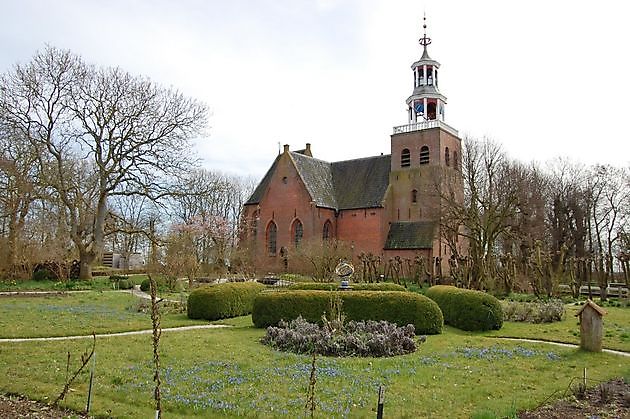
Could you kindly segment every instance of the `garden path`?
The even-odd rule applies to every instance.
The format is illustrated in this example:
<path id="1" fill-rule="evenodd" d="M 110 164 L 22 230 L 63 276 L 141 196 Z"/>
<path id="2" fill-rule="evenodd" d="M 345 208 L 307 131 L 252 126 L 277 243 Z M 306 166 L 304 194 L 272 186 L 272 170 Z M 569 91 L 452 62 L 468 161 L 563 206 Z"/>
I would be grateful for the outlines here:
<path id="1" fill-rule="evenodd" d="M 575 344 L 556 342 L 552 341 L 522 338 L 498 337 L 492 336 L 492 338 L 506 340 L 516 341 L 520 342 L 541 343 L 570 348 L 578 348 L 580 345 Z M 603 352 L 621 356 L 630 357 L 630 353 L 622 351 L 609 349 L 602 349 Z"/>
<path id="2" fill-rule="evenodd" d="M 74 336 L 41 337 L 31 338 L 6 338 L 0 339 L 0 343 L 34 342 L 35 341 L 55 341 L 64 340 L 85 339 L 89 339 L 93 338 L 93 335 L 78 335 Z M 162 332 L 170 332 L 217 328 L 232 327 L 228 325 L 208 324 L 206 325 L 197 325 L 166 328 L 161 329 Z M 153 333 L 152 329 L 145 329 L 145 330 L 100 334 L 94 335 L 98 338 L 102 338 L 122 336 L 149 334 Z"/>

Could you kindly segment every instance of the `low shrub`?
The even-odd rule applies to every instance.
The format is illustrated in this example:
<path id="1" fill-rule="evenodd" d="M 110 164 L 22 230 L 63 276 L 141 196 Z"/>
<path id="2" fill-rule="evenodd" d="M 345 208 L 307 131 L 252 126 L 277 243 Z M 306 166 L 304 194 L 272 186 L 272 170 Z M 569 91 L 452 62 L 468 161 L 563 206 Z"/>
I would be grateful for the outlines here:
<path id="1" fill-rule="evenodd" d="M 348 320 L 385 320 L 401 326 L 412 324 L 418 334 L 436 334 L 441 333 L 443 322 L 442 314 L 437 304 L 424 296 L 415 293 L 395 291 L 376 291 L 333 292 L 313 290 L 279 290 L 260 293 L 255 299 L 252 314 L 252 320 L 255 326 L 261 328 L 278 325 L 281 320 L 290 321 L 301 315 L 307 322 L 320 323 L 322 316 L 329 308 L 329 304 L 332 296 L 338 295 L 343 301 L 344 314 Z"/>
<path id="2" fill-rule="evenodd" d="M 149 278 L 147 278 L 143 280 L 140 285 L 140 290 L 144 292 L 149 292 L 150 290 L 150 282 Z"/>
<path id="3" fill-rule="evenodd" d="M 501 328 L 503 323 L 503 313 L 500 301 L 494 297 L 484 292 L 458 288 L 453 286 L 441 285 L 431 287 L 427 290 L 425 295 L 437 303 L 442 311 L 445 324 L 467 331 L 474 331 L 497 330 Z"/>
<path id="4" fill-rule="evenodd" d="M 32 273 L 32 280 L 35 281 L 56 281 L 57 277 L 54 273 L 49 270 L 45 268 L 37 270 Z"/>
<path id="5" fill-rule="evenodd" d="M 502 304 L 505 321 L 538 323 L 548 323 L 561 321 L 565 312 L 565 308 L 563 302 L 557 299 L 551 299 L 553 300 L 536 302 L 532 303 L 507 301 Z"/>
<path id="6" fill-rule="evenodd" d="M 117 282 L 118 286 L 118 289 L 124 290 L 131 289 L 134 287 L 134 284 L 132 280 L 127 278 L 123 278 L 125 279 L 121 279 Z"/>
<path id="7" fill-rule="evenodd" d="M 331 356 L 370 356 L 375 357 L 392 356 L 410 353 L 416 351 L 416 344 L 414 340 L 414 326 L 410 325 L 399 327 L 392 323 L 385 321 L 349 321 L 340 331 L 333 333 L 325 327 L 321 327 L 317 324 L 308 322 L 300 316 L 290 322 L 280 321 L 278 327 L 268 326 L 266 335 L 262 338 L 261 342 L 279 350 L 303 354 L 315 352 L 320 355 Z"/>
<path id="8" fill-rule="evenodd" d="M 189 318 L 196 319 L 216 320 L 246 315 L 251 313 L 254 299 L 259 292 L 265 288 L 264 285 L 254 282 L 234 282 L 228 283 L 205 286 L 196 289 L 189 294 L 187 305 L 187 313 Z"/>
<path id="9" fill-rule="evenodd" d="M 405 287 L 392 283 L 350 283 L 351 291 L 406 291 Z M 306 282 L 304 283 L 296 283 L 288 288 L 292 290 L 313 290 L 334 291 L 338 290 L 340 283 L 324 283 Z"/>

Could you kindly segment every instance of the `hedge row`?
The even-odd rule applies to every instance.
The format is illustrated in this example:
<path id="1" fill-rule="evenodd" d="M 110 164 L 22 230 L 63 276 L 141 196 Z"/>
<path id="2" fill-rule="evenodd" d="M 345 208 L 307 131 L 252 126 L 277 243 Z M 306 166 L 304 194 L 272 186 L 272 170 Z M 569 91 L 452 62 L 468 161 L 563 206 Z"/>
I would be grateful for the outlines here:
<path id="1" fill-rule="evenodd" d="M 222 284 L 203 286 L 192 291 L 188 297 L 187 308 L 188 317 L 192 319 L 198 319 L 215 320 L 246 315 L 251 313 L 254 299 L 259 292 L 265 288 L 264 285 L 254 282 L 223 283 Z"/>
<path id="2" fill-rule="evenodd" d="M 503 312 L 500 302 L 495 297 L 483 292 L 457 288 L 452 286 L 439 285 L 429 288 L 424 294 L 438 304 L 443 314 L 445 323 L 457 328 L 468 331 L 474 331 L 497 330 L 501 328 L 503 323 Z"/>
<path id="3" fill-rule="evenodd" d="M 277 325 L 280 320 L 291 321 L 300 315 L 307 321 L 320 324 L 323 313 L 329 311 L 331 296 L 338 295 L 343 299 L 342 310 L 348 320 L 385 320 L 400 326 L 414 324 L 416 334 L 436 334 L 441 333 L 443 322 L 443 316 L 437 304 L 424 296 L 415 293 L 395 291 L 375 291 L 333 292 L 314 290 L 290 290 L 286 291 L 271 291 L 258 294 L 255 299 L 252 314 L 252 320 L 255 326 L 261 328 Z"/>
<path id="4" fill-rule="evenodd" d="M 407 291 L 403 286 L 392 283 L 350 283 L 351 290 L 354 291 Z M 340 283 L 326 283 L 304 282 L 292 285 L 288 288 L 291 290 L 315 290 L 334 291 L 338 290 Z"/>

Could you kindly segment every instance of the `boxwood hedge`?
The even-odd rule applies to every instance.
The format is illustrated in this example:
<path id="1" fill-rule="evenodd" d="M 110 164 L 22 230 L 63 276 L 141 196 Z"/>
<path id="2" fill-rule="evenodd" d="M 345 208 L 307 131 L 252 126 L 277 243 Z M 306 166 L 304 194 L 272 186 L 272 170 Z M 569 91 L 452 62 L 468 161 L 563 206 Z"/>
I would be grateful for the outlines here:
<path id="1" fill-rule="evenodd" d="M 430 288 L 426 291 L 425 295 L 437 303 L 441 309 L 443 314 L 445 323 L 457 328 L 468 331 L 474 331 L 497 330 L 501 328 L 503 323 L 503 314 L 502 307 L 498 299 L 484 292 L 458 288 L 452 286 L 438 285 Z"/>
<path id="2" fill-rule="evenodd" d="M 424 296 L 415 293 L 395 291 L 349 291 L 335 292 L 312 290 L 283 290 L 263 292 L 257 295 L 255 299 L 252 314 L 252 319 L 255 326 L 261 328 L 277 325 L 280 320 L 290 321 L 301 315 L 305 320 L 315 323 L 321 323 L 321 318 L 324 312 L 329 310 L 331 297 L 338 294 L 343 300 L 342 308 L 347 320 L 385 320 L 401 326 L 413 324 L 417 334 L 436 334 L 441 333 L 443 322 L 442 314 L 437 304 Z"/>
<path id="3" fill-rule="evenodd" d="M 351 290 L 354 291 L 407 291 L 403 286 L 392 283 L 350 283 Z M 290 286 L 289 289 L 294 290 L 317 290 L 334 291 L 338 290 L 340 284 L 335 282 L 322 283 L 308 282 L 301 283 L 298 283 Z"/>
<path id="4" fill-rule="evenodd" d="M 187 308 L 188 317 L 192 319 L 198 319 L 215 320 L 240 316 L 250 314 L 252 311 L 253 302 L 255 297 L 265 286 L 255 282 L 236 282 L 203 286 L 192 291 L 188 297 Z"/>

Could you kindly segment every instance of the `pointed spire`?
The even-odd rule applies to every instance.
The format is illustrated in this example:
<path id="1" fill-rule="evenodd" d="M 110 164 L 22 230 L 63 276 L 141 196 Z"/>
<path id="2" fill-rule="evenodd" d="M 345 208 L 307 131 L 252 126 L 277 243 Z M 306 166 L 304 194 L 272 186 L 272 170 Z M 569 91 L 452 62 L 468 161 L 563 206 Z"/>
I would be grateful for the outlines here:
<path id="1" fill-rule="evenodd" d="M 426 22 L 426 13 L 425 11 L 423 18 L 423 37 L 419 39 L 419 43 L 423 46 L 423 52 L 422 59 L 430 59 L 429 54 L 428 56 L 427 46 L 432 42 L 431 38 L 427 37 L 426 30 L 427 27 Z"/>

